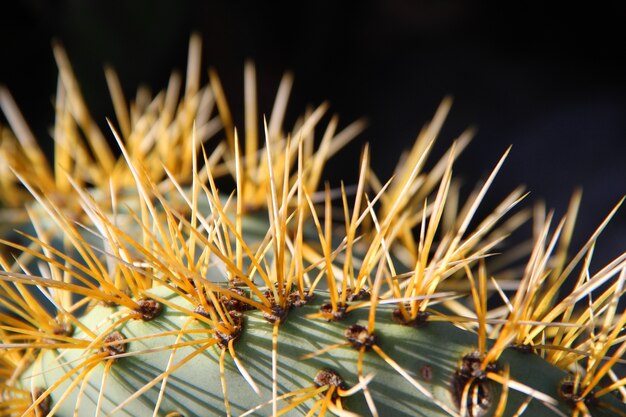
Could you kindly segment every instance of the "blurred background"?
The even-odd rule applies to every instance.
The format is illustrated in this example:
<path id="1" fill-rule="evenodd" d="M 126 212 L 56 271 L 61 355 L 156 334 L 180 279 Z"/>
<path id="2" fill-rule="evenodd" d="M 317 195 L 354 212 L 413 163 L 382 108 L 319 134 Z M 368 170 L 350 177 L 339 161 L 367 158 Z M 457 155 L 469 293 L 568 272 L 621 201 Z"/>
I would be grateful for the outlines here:
<path id="1" fill-rule="evenodd" d="M 93 115 L 105 131 L 105 116 L 114 116 L 102 69 L 105 62 L 118 69 L 127 98 L 133 95 L 141 82 L 158 91 L 166 86 L 171 69 L 185 70 L 189 34 L 196 31 L 203 35 L 204 65 L 217 68 L 232 107 L 241 109 L 243 90 L 243 63 L 248 57 L 256 61 L 260 110 L 269 113 L 279 80 L 285 70 L 292 70 L 296 78 L 289 113 L 292 121 L 308 106 L 328 100 L 342 127 L 363 116 L 368 120 L 368 130 L 338 156 L 327 172 L 330 183 L 337 186 L 339 178 L 355 181 L 360 149 L 366 141 L 372 145 L 373 166 L 382 178 L 390 176 L 401 151 L 411 146 L 417 133 L 447 94 L 455 100 L 434 156 L 440 155 L 465 128 L 475 125 L 478 134 L 455 166 L 455 172 L 463 178 L 468 191 L 489 172 L 510 144 L 513 148 L 483 207 L 490 209 L 518 184 L 525 184 L 532 193 L 524 205 L 543 200 L 561 216 L 573 191 L 579 186 L 585 191 L 574 243 L 576 250 L 626 192 L 626 27 L 626 2 L 606 1 L 582 10 L 560 5 L 547 6 L 538 1 L 516 2 L 503 10 L 499 1 L 436 0 L 422 1 L 399 0 L 346 2 L 327 0 L 305 3 L 281 1 L 243 2 L 133 0 L 129 1 L 26 0 L 3 3 L 0 19 L 0 83 L 8 86 L 41 143 L 49 142 L 48 130 L 54 120 L 52 103 L 57 73 L 50 45 L 53 37 L 64 43 Z M 626 210 L 624 206 L 598 243 L 594 264 L 599 267 L 626 250 Z M 243 126 L 242 111 L 234 112 L 237 125 Z"/>

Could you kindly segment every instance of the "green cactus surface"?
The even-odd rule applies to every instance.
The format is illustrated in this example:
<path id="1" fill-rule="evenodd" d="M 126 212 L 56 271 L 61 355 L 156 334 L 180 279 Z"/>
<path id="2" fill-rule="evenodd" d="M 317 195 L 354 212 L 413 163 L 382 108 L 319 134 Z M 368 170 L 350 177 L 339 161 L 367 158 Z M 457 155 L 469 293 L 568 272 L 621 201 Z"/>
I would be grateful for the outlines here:
<path id="1" fill-rule="evenodd" d="M 63 381 L 51 394 L 51 404 L 60 404 L 55 415 L 73 415 L 77 403 L 79 415 L 151 415 L 157 407 L 163 415 L 176 411 L 184 416 L 221 415 L 228 406 L 232 415 L 270 415 L 274 405 L 272 391 L 295 394 L 288 397 L 278 396 L 275 407 L 279 410 L 294 407 L 287 415 L 304 415 L 316 405 L 321 408 L 327 399 L 328 387 L 316 385 L 316 375 L 331 370 L 341 377 L 344 392 L 359 384 L 358 362 L 362 362 L 362 375 L 379 415 L 446 416 L 454 413 L 458 400 L 452 387 L 460 381 L 458 373 L 463 357 L 476 353 L 475 336 L 445 322 L 429 323 L 419 327 L 402 325 L 392 321 L 392 309 L 381 309 L 376 320 L 376 350 L 368 349 L 359 360 L 359 351 L 346 341 L 345 331 L 353 325 L 367 326 L 367 310 L 357 310 L 341 321 L 323 322 L 307 318 L 307 314 L 315 314 L 328 295 L 322 293 L 302 307 L 295 307 L 280 327 L 275 349 L 272 341 L 273 326 L 257 311 L 246 313 L 242 326 L 244 330 L 235 343 L 239 366 L 224 348 L 214 344 L 215 335 L 211 326 L 181 311 L 195 309 L 184 297 L 164 288 L 153 290 L 157 297 L 181 308 L 168 308 L 151 321 L 134 320 L 112 328 L 120 311 L 117 307 L 98 306 L 83 318 L 82 322 L 93 330 L 119 331 L 129 341 L 122 351 L 98 366 L 83 381 L 79 372 L 64 380 L 64 375 L 72 372 L 84 353 L 79 350 L 48 350 L 22 377 L 22 384 L 52 388 L 57 381 Z M 499 360 L 498 370 L 505 364 L 511 369 L 511 379 L 558 399 L 558 385 L 568 377 L 566 373 L 551 366 L 536 355 L 507 349 Z M 570 408 L 564 403 L 546 404 L 536 400 L 529 403 L 525 412 L 534 415 L 567 414 Z M 354 413 L 369 415 L 371 411 L 364 397 L 358 392 L 342 399 L 343 407 Z M 480 384 L 485 408 L 497 404 L 502 392 L 498 384 L 483 380 Z M 505 415 L 513 415 L 528 397 L 513 391 L 508 394 Z M 332 346 L 336 348 L 310 358 L 305 357 Z M 600 407 L 593 415 L 614 415 Z M 274 351 L 279 356 L 274 370 L 272 355 Z M 609 399 L 611 406 L 619 408 L 617 399 Z M 250 384 L 242 374 L 243 368 L 254 384 Z M 483 415 L 480 407 L 471 415 Z M 163 388 L 167 394 L 160 398 L 159 393 Z M 166 381 L 163 373 L 170 368 Z M 69 392 L 62 403 L 59 398 Z M 223 388 L 220 376 L 227 382 Z M 73 337 L 82 337 L 77 330 Z"/>

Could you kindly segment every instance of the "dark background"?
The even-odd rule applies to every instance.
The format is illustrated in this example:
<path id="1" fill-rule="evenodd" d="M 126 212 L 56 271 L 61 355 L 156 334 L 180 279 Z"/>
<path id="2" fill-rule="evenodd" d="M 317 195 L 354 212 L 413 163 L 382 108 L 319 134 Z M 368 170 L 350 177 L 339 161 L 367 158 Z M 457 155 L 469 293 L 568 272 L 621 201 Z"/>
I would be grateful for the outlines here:
<path id="1" fill-rule="evenodd" d="M 512 2 L 503 10 L 501 2 L 450 0 L 411 1 L 405 0 L 346 2 L 335 1 L 299 2 L 102 1 L 66 0 L 48 1 L 4 2 L 0 14 L 0 82 L 8 86 L 41 142 L 49 141 L 48 129 L 54 121 L 51 98 L 54 93 L 57 74 L 49 42 L 55 37 L 64 43 L 94 117 L 104 127 L 104 116 L 113 116 L 102 68 L 104 63 L 111 63 L 119 72 L 128 99 L 142 81 L 157 91 L 165 86 L 172 68 L 185 69 L 188 39 L 193 30 L 203 34 L 204 67 L 214 66 L 219 72 L 232 107 L 241 107 L 243 62 L 247 57 L 256 60 L 261 110 L 269 113 L 280 77 L 286 69 L 295 72 L 295 83 L 290 105 L 292 121 L 308 104 L 317 105 L 328 98 L 333 112 L 340 114 L 342 127 L 364 115 L 370 127 L 332 163 L 327 176 L 335 186 L 341 177 L 354 182 L 361 145 L 367 140 L 372 146 L 374 167 L 383 179 L 389 176 L 400 151 L 407 148 L 445 95 L 453 95 L 455 102 L 434 155 L 440 154 L 467 126 L 478 126 L 477 136 L 456 165 L 455 172 L 463 177 L 468 189 L 487 174 L 510 144 L 514 147 L 484 206 L 491 208 L 518 184 L 525 184 L 532 193 L 524 205 L 543 200 L 561 216 L 575 187 L 584 188 L 583 203 L 574 242 L 580 247 L 596 226 L 626 192 L 626 24 L 626 2 L 598 2 L 579 9 L 559 4 L 547 6 L 538 1 Z M 607 262 L 626 250 L 626 206 L 599 240 L 595 265 Z M 241 112 L 235 114 L 238 126 L 243 123 Z"/>

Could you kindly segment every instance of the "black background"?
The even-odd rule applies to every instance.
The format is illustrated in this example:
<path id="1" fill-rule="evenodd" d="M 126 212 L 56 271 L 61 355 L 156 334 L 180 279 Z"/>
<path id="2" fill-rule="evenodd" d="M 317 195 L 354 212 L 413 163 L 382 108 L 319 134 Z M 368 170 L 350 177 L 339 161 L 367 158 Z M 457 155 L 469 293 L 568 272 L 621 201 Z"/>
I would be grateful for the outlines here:
<path id="1" fill-rule="evenodd" d="M 456 165 L 455 173 L 463 177 L 468 189 L 487 174 L 510 144 L 514 147 L 484 206 L 492 207 L 518 184 L 525 184 L 532 193 L 524 205 L 543 200 L 561 216 L 575 187 L 584 188 L 583 203 L 574 242 L 579 247 L 626 191 L 626 24 L 626 3 L 618 1 L 587 3 L 578 9 L 571 3 L 547 6 L 537 1 L 508 3 L 453 0 L 356 2 L 320 1 L 307 3 L 280 1 L 272 2 L 128 1 L 28 1 L 3 3 L 1 13 L 0 82 L 8 86 L 42 144 L 49 143 L 48 129 L 54 122 L 52 103 L 57 74 L 49 42 L 56 37 L 65 45 L 92 113 L 104 129 L 104 116 L 113 116 L 102 68 L 104 63 L 111 63 L 118 71 L 128 98 L 142 82 L 157 91 L 165 86 L 172 68 L 185 69 L 188 39 L 193 30 L 203 34 L 204 66 L 217 68 L 233 108 L 241 108 L 243 61 L 250 57 L 256 62 L 262 111 L 269 112 L 282 72 L 292 70 L 296 77 L 290 107 L 292 121 L 306 107 L 329 99 L 332 111 L 340 115 L 342 127 L 362 116 L 370 123 L 365 133 L 337 157 L 327 172 L 330 183 L 337 186 L 339 178 L 354 181 L 362 143 L 371 142 L 374 167 L 383 179 L 389 176 L 401 150 L 408 148 L 444 96 L 453 95 L 455 102 L 434 154 L 440 154 L 467 126 L 477 126 L 477 136 Z M 600 240 L 596 252 L 596 267 L 626 250 L 626 208 L 622 209 Z M 242 126 L 241 112 L 234 112 L 238 126 Z"/>

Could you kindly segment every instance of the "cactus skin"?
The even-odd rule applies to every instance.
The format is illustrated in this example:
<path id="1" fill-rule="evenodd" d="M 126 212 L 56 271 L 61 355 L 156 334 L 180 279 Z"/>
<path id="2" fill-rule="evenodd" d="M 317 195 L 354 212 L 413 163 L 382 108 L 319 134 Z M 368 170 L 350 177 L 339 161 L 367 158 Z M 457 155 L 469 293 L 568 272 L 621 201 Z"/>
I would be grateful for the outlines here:
<path id="1" fill-rule="evenodd" d="M 313 132 L 325 108 L 321 106 L 293 130 L 291 143 L 271 119 L 265 126 L 266 147 L 258 146 L 256 133 L 246 131 L 245 151 L 241 151 L 216 74 L 210 73 L 212 90 L 202 89 L 192 80 L 174 118 L 171 104 L 148 106 L 132 127 L 127 119 L 119 133 L 110 125 L 124 157 L 112 163 L 106 153 L 87 163 L 61 146 L 56 158 L 76 168 L 76 178 L 42 172 L 36 150 L 22 149 L 8 136 L 0 155 L 14 171 L 0 182 L 6 195 L 24 187 L 32 197 L 18 203 L 7 198 L 4 203 L 27 208 L 28 218 L 20 218 L 20 241 L 8 236 L 3 241 L 13 255 L 0 257 L 0 416 L 180 416 L 235 415 L 456 416 L 626 416 L 625 402 L 615 395 L 626 381 L 607 372 L 626 350 L 621 336 L 626 316 L 617 311 L 626 278 L 626 256 L 621 256 L 597 274 L 583 277 L 561 302 L 552 291 L 584 256 L 587 262 L 600 229 L 569 265 L 554 247 L 568 240 L 567 224 L 575 210 L 550 234 L 551 215 L 537 218 L 539 235 L 517 290 L 508 293 L 509 312 L 488 316 L 487 303 L 496 292 L 487 288 L 487 258 L 517 220 L 499 229 L 495 226 L 523 195 L 516 190 L 473 231 L 469 229 L 472 217 L 499 165 L 480 191 L 467 201 L 466 210 L 447 209 L 446 204 L 453 198 L 451 168 L 457 154 L 469 141 L 463 135 L 430 174 L 420 171 L 447 110 L 447 100 L 424 131 L 388 188 L 372 180 L 365 149 L 354 203 L 342 189 L 343 217 L 333 223 L 330 190 L 326 190 L 323 213 L 311 202 L 323 162 L 360 129 L 355 124 L 336 134 L 333 119 L 317 152 L 312 152 Z M 59 119 L 93 135 L 91 119 L 71 112 L 80 102 L 64 52 L 55 49 L 69 101 L 57 105 Z M 214 154 L 204 156 L 207 169 L 198 168 L 198 150 L 216 124 L 205 109 L 213 93 L 227 138 Z M 220 194 L 213 180 L 219 171 L 232 173 L 236 183 L 233 197 Z M 364 298 L 348 302 L 349 313 L 333 322 L 325 319 L 341 313 L 342 294 L 364 290 Z M 427 311 L 431 317 L 419 326 L 397 323 L 398 307 L 412 318 Z M 0 94 L 15 131 L 24 132 L 4 88 Z M 303 305 L 290 307 L 292 293 L 314 296 Z M 76 147 L 98 149 L 98 140 L 90 136 Z M 155 300 L 163 309 L 151 316 L 145 298 Z M 460 288 L 462 301 L 451 299 L 450 291 Z M 172 143 L 187 151 L 172 156 Z M 161 124 L 171 123 L 170 129 L 154 133 Z M 320 314 L 320 306 L 330 304 L 330 313 Z M 199 51 L 198 39 L 192 38 L 192 50 Z M 201 122 L 194 130 L 191 115 Z M 253 70 L 246 66 L 247 84 Z M 152 135 L 159 137 L 152 149 Z"/>
<path id="2" fill-rule="evenodd" d="M 343 346 L 313 358 L 302 360 L 303 356 L 328 346 L 345 342 L 344 331 L 350 324 L 367 322 L 367 310 L 356 310 L 347 318 L 338 322 L 323 322 L 306 318 L 307 314 L 315 313 L 321 303 L 311 302 L 292 311 L 278 332 L 278 390 L 284 393 L 312 386 L 315 374 L 322 369 L 333 369 L 341 375 L 349 386 L 357 384 L 358 352 L 350 346 Z M 444 404 L 453 404 L 451 385 L 461 357 L 475 349 L 475 336 L 444 322 L 431 323 L 419 328 L 400 325 L 390 320 L 391 312 L 383 310 L 378 312 L 376 332 L 379 339 L 378 345 L 410 374 L 413 379 Z M 256 311 L 246 313 L 245 330 L 236 344 L 237 355 L 260 389 L 260 395 L 256 395 L 229 358 L 225 364 L 228 398 L 232 415 L 239 415 L 263 403 L 268 404 L 255 415 L 271 414 L 272 384 L 272 326 Z M 220 379 L 219 360 L 221 348 L 214 346 L 208 348 L 171 374 L 167 382 L 167 392 L 160 405 L 161 416 L 176 411 L 186 416 L 223 415 L 225 407 Z M 100 410 L 106 415 L 166 369 L 171 353 L 170 349 L 116 359 L 103 387 L 103 364 L 99 365 L 91 373 L 81 394 L 79 415 L 95 415 L 100 389 L 103 393 Z M 380 416 L 445 416 L 450 415 L 435 405 L 372 351 L 364 355 L 363 374 L 376 373 L 369 387 Z M 199 333 L 186 333 L 180 341 L 196 340 L 197 344 L 177 349 L 173 364 L 197 351 L 211 339 L 211 328 L 173 308 L 168 308 L 160 317 L 148 322 L 132 320 L 117 328 L 127 339 L 179 329 L 187 322 L 186 330 L 205 330 Z M 535 355 L 507 350 L 499 362 L 510 366 L 512 378 L 557 398 L 556 386 L 566 378 L 566 373 L 554 368 Z M 66 373 L 83 352 L 75 350 L 66 352 L 50 350 L 23 377 L 23 384 L 28 384 L 33 372 L 36 386 L 49 387 Z M 139 398 L 129 403 L 114 415 L 127 416 L 152 415 L 161 385 L 156 384 Z M 115 307 L 98 306 L 83 318 L 83 323 L 93 329 L 106 327 L 120 309 Z M 129 342 L 127 353 L 157 348 L 176 343 L 176 334 Z M 363 415 L 371 415 L 363 395 L 354 395 L 344 400 L 346 409 Z M 55 415 L 73 415 L 79 390 L 75 387 Z M 152 291 L 174 304 L 190 309 L 194 308 L 179 296 L 163 287 Z M 510 392 L 505 415 L 510 415 L 519 408 L 525 396 Z M 527 408 L 528 415 L 553 415 L 552 411 L 538 401 L 532 401 Z M 75 376 L 57 388 L 52 395 L 52 405 L 67 391 Z M 293 410 L 286 415 L 304 415 L 318 396 Z M 497 384 L 489 383 L 492 394 L 492 409 L 500 394 Z M 594 416 L 614 415 L 599 409 L 592 412 Z M 569 406 L 560 403 L 559 408 L 563 413 L 568 413 Z M 424 375 L 427 366 L 432 375 Z M 617 400 L 610 399 L 614 406 L 618 407 Z M 281 407 L 288 403 L 278 401 Z M 322 293 L 315 298 L 324 299 Z"/>
<path id="3" fill-rule="evenodd" d="M 315 306 L 306 306 L 291 312 L 286 322 L 280 328 L 278 341 L 279 367 L 279 392 L 287 392 L 313 385 L 314 375 L 321 369 L 332 368 L 353 385 L 356 380 L 356 363 L 358 354 L 350 347 L 337 348 L 329 354 L 302 361 L 302 356 L 329 345 L 344 342 L 343 332 L 347 325 L 365 314 L 356 314 L 343 322 L 321 323 L 307 319 L 303 315 L 317 311 Z M 261 396 L 257 395 L 238 372 L 231 360 L 227 362 L 228 397 L 233 414 L 238 415 L 257 405 L 271 400 L 272 326 L 257 313 L 247 313 L 244 333 L 237 343 L 237 354 L 261 390 Z M 222 391 L 219 377 L 219 349 L 211 348 L 173 374 L 168 383 L 168 392 L 177 393 L 174 399 L 170 393 L 161 406 L 162 410 L 180 411 L 183 415 L 222 414 L 224 409 L 223 398 L 214 394 Z M 104 390 L 106 400 L 103 404 L 103 411 L 107 413 L 147 382 L 158 376 L 167 363 L 169 351 L 121 359 L 112 368 L 111 378 L 125 382 L 121 384 L 111 381 Z M 379 412 L 411 415 L 432 407 L 427 401 L 411 393 L 411 389 L 401 377 L 373 355 L 367 354 L 363 372 L 377 371 L 376 381 L 382 381 L 371 388 L 377 401 Z M 127 323 L 120 331 L 127 337 L 134 337 L 147 331 L 157 332 L 170 327 L 180 327 L 179 323 L 188 317 L 175 312 L 148 323 L 135 321 Z M 433 385 L 444 385 L 437 376 L 441 373 L 451 377 L 449 370 L 437 369 L 443 362 L 441 357 L 435 361 L 433 349 L 426 349 L 421 345 L 424 358 L 402 355 L 400 363 L 409 363 L 412 358 L 417 371 L 421 359 L 424 366 L 429 363 L 435 364 Z M 141 400 L 129 404 L 121 415 L 147 415 L 152 412 L 158 391 L 158 384 L 151 393 L 143 395 Z M 94 372 L 90 379 L 92 392 L 85 392 L 80 411 L 83 415 L 94 415 L 95 403 L 86 399 L 96 399 L 100 388 L 101 372 Z M 415 343 L 430 341 L 407 337 L 406 330 L 399 335 L 397 331 L 387 335 L 396 351 L 415 351 Z M 152 339 L 128 350 L 139 350 L 174 342 L 175 336 Z M 49 386 L 65 372 L 66 368 L 60 368 L 55 372 L 46 373 L 38 385 Z M 103 320 L 117 309 L 102 307 L 89 313 Z M 43 370 L 56 368 L 54 358 L 57 354 L 51 352 L 41 363 Z M 362 412 L 367 409 L 362 399 L 347 402 L 351 410 Z M 72 414 L 75 401 L 71 397 L 65 410 L 59 410 L 59 414 Z M 180 349 L 177 353 L 177 359 L 186 357 L 196 346 Z M 65 355 L 62 360 L 71 362 L 80 352 L 74 352 L 71 356 Z M 401 391 L 413 404 L 398 401 Z M 305 413 L 306 409 L 304 404 L 293 413 Z M 266 414 L 272 408 L 268 405 L 259 414 Z M 399 326 L 387 322 L 387 327 L 395 328 Z M 192 328 L 207 328 L 196 323 Z M 444 355 L 450 360 L 457 355 Z M 428 337 L 436 334 L 427 330 Z M 392 390 L 387 387 L 403 387 Z M 206 334 L 201 334 L 197 336 L 206 338 Z M 462 350 L 468 345 L 460 344 Z M 59 392 L 66 391 L 60 386 Z M 169 320 L 173 325 L 167 326 Z"/>

